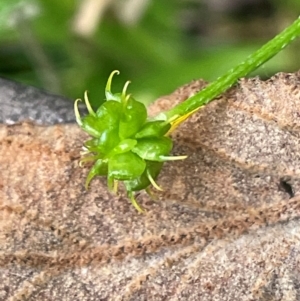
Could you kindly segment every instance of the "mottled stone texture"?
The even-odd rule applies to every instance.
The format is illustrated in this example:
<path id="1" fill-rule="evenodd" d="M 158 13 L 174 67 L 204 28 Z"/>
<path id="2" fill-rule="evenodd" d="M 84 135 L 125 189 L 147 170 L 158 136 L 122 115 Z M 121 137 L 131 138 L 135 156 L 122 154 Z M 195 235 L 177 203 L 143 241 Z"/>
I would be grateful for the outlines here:
<path id="1" fill-rule="evenodd" d="M 86 191 L 83 184 L 89 167 L 81 168 L 77 164 L 82 143 L 87 137 L 73 124 L 43 126 L 27 123 L 0 126 L 0 300 L 86 301 L 111 300 L 165 300 L 200 301 L 300 300 L 300 132 L 300 74 L 278 74 L 265 82 L 258 79 L 241 80 L 238 86 L 199 111 L 173 134 L 175 142 L 174 153 L 189 155 L 187 160 L 166 164 L 158 182 L 165 190 L 153 201 L 143 193 L 137 198 L 147 212 L 140 215 L 122 194 L 115 196 L 107 192 L 105 179 L 98 178 L 92 181 L 90 189 Z M 149 109 L 154 113 L 184 99 L 205 85 L 204 81 L 196 81 L 160 99 Z"/>
<path id="2" fill-rule="evenodd" d="M 60 123 L 66 123 L 75 122 L 75 117 L 73 111 L 73 105 L 71 101 L 59 96 L 53 95 L 30 86 L 25 86 L 15 82 L 1 78 L 0 79 L 0 123 L 12 124 L 24 120 L 31 120 L 38 124 L 49 125 Z"/>

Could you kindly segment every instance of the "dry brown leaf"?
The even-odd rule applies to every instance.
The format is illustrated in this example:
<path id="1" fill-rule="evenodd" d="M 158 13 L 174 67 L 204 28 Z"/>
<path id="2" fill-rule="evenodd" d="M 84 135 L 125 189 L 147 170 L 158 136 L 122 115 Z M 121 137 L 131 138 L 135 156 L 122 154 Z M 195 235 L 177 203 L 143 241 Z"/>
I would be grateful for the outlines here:
<path id="1" fill-rule="evenodd" d="M 238 86 L 202 109 L 176 131 L 174 153 L 189 155 L 185 161 L 166 164 L 158 182 L 165 190 L 155 202 L 143 194 L 137 199 L 148 212 L 140 216 L 124 196 L 117 197 L 107 192 L 106 180 L 98 178 L 93 181 L 89 191 L 84 190 L 84 182 L 89 168 L 78 168 L 79 151 L 86 137 L 76 125 L 38 126 L 28 123 L 0 127 L 0 300 L 86 301 L 99 300 L 216 300 L 260 300 L 300 300 L 300 192 L 300 146 L 299 142 L 300 108 L 300 73 L 292 74 L 281 73 L 264 82 L 257 79 L 241 80 Z M 151 109 L 152 113 L 168 107 L 184 99 L 204 85 L 204 81 L 196 81 L 179 89 L 169 96 L 161 98 Z"/>

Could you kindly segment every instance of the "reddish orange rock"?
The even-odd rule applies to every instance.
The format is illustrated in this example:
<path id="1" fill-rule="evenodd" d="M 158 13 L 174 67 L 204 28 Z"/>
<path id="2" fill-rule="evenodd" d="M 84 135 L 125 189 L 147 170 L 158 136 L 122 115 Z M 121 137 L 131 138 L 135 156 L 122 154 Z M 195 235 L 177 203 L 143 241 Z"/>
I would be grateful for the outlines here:
<path id="1" fill-rule="evenodd" d="M 300 295 L 299 284 L 300 240 L 300 198 L 299 194 L 300 154 L 299 125 L 300 121 L 300 73 L 292 74 L 278 74 L 265 82 L 255 79 L 241 80 L 238 86 L 202 109 L 177 129 L 173 136 L 175 143 L 174 154 L 187 154 L 186 160 L 166 164 L 158 181 L 165 191 L 157 195 L 158 201 L 151 200 L 142 192 L 137 199 L 147 212 L 141 215 L 133 207 L 124 195 L 115 196 L 108 192 L 105 178 L 94 179 L 88 191 L 83 187 L 89 167 L 80 168 L 78 164 L 82 143 L 87 138 L 76 125 L 39 126 L 29 123 L 0 127 L 0 300 L 62 300 L 66 301 L 115 300 L 182 300 L 186 301 L 227 300 L 298 300 Z M 159 100 L 149 109 L 157 112 L 185 99 L 204 85 L 204 81 L 196 81 Z"/>

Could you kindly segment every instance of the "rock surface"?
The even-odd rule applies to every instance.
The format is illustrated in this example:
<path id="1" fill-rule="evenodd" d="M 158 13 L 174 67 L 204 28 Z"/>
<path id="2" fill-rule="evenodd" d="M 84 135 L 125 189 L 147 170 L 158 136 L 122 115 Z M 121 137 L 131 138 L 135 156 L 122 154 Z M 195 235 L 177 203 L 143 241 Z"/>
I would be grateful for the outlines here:
<path id="1" fill-rule="evenodd" d="M 77 167 L 82 142 L 87 138 L 74 124 L 43 126 L 30 123 L 0 125 L 0 300 L 62 300 L 66 301 L 117 300 L 205 300 L 236 301 L 251 300 L 300 300 L 300 176 L 300 145 L 299 141 L 300 107 L 300 73 L 292 74 L 279 74 L 265 82 L 256 79 L 241 80 L 238 86 L 199 111 L 174 133 L 175 146 L 174 153 L 189 155 L 187 160 L 166 164 L 158 182 L 166 190 L 158 195 L 159 201 L 151 201 L 143 192 L 137 199 L 148 212 L 139 215 L 122 194 L 118 197 L 107 192 L 105 179 L 96 178 L 87 192 L 83 186 L 88 169 Z M 152 112 L 166 108 L 186 98 L 204 85 L 204 81 L 196 81 L 160 99 L 150 108 Z"/>
<path id="2" fill-rule="evenodd" d="M 12 124 L 24 120 L 33 120 L 36 124 L 49 125 L 60 123 L 66 123 L 75 122 L 75 119 L 73 111 L 73 103 L 65 98 L 47 93 L 33 87 L 23 85 L 6 79 L 0 78 L 0 123 Z"/>

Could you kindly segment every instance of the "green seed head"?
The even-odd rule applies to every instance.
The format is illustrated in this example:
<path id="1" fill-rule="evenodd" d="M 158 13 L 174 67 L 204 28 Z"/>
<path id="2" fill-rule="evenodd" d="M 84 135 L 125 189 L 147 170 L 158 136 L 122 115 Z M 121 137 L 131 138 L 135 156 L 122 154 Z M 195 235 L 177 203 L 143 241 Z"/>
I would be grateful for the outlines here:
<path id="1" fill-rule="evenodd" d="M 134 197 L 134 192 L 146 189 L 151 185 L 160 191 L 161 189 L 155 182 L 165 161 L 180 159 L 184 159 L 186 157 L 171 157 L 170 153 L 172 149 L 172 140 L 166 136 L 172 125 L 165 121 L 147 119 L 147 110 L 144 104 L 134 99 L 130 94 L 126 94 L 127 89 L 130 82 L 125 83 L 122 93 L 112 93 L 111 88 L 112 79 L 114 74 L 119 74 L 119 71 L 114 71 L 110 74 L 105 91 L 106 100 L 95 112 L 92 108 L 88 99 L 87 93 L 85 93 L 84 98 L 88 111 L 88 115 L 81 117 L 77 105 L 79 100 L 76 100 L 74 109 L 77 122 L 80 127 L 93 138 L 85 142 L 84 146 L 87 150 L 84 157 L 81 160 L 81 164 L 88 161 L 95 161 L 86 179 L 86 188 L 95 176 L 107 176 L 108 186 L 111 190 L 117 191 L 117 182 L 123 182 L 129 198 L 134 206 L 138 211 L 142 211 Z"/>

